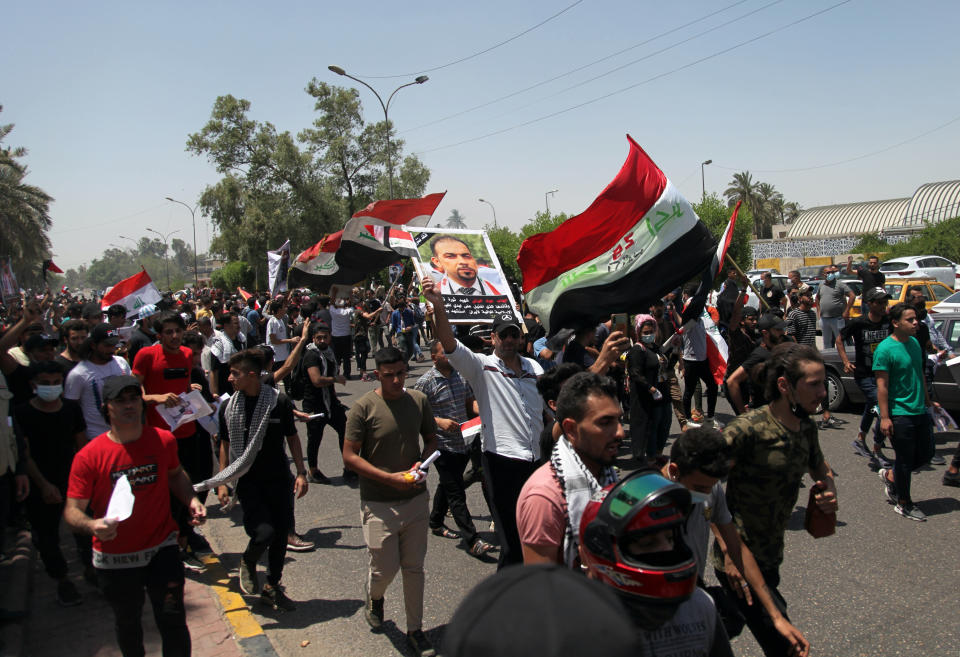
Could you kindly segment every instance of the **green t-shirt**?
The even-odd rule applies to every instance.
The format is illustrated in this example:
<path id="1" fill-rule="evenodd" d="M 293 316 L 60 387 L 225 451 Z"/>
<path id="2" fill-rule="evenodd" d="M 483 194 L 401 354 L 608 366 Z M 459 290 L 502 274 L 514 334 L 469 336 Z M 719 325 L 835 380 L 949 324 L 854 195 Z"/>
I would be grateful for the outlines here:
<path id="1" fill-rule="evenodd" d="M 825 461 L 819 444 L 816 424 L 809 418 L 802 421 L 799 431 L 791 431 L 774 417 L 767 405 L 736 417 L 722 432 L 735 463 L 728 476 L 726 492 L 727 505 L 743 542 L 748 546 L 762 570 L 777 569 L 783 560 L 784 535 L 798 498 L 800 484 L 805 473 L 820 468 Z M 715 541 L 713 562 L 716 569 L 723 570 L 723 557 Z"/>
<path id="2" fill-rule="evenodd" d="M 900 342 L 891 335 L 883 340 L 877 347 L 873 357 L 873 371 L 887 371 L 889 380 L 888 389 L 888 403 L 891 416 L 914 415 L 923 415 L 926 411 L 925 382 L 923 374 L 923 357 L 921 347 L 915 337 L 910 336 L 906 342 Z"/>
<path id="3" fill-rule="evenodd" d="M 435 418 L 426 396 L 418 390 L 407 389 L 406 394 L 396 400 L 384 400 L 375 390 L 367 393 L 354 403 L 347 414 L 345 440 L 361 443 L 360 456 L 382 471 L 391 473 L 407 471 L 417 462 L 421 460 L 422 450 L 420 436 L 433 436 L 436 432 Z M 359 482 L 361 500 L 386 502 L 409 499 L 423 493 L 423 489 L 412 488 L 406 492 L 361 476 Z"/>

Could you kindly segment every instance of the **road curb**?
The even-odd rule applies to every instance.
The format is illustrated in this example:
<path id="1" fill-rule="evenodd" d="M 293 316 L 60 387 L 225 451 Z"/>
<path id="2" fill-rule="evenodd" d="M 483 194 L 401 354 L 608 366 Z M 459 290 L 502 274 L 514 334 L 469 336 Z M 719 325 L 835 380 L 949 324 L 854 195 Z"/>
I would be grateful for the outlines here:
<path id="1" fill-rule="evenodd" d="M 242 654 L 246 657 L 279 657 L 272 644 L 242 596 L 230 588 L 230 574 L 215 555 L 206 555 L 201 559 L 207 566 L 202 576 L 203 582 L 213 591 L 224 618 L 229 624 Z"/>
<path id="2" fill-rule="evenodd" d="M 14 547 L 10 552 L 10 558 L 1 565 L 0 580 L 6 587 L 0 598 L 0 608 L 9 612 L 22 613 L 24 617 L 16 620 L 0 623 L 0 657 L 19 657 L 24 654 L 25 640 L 24 622 L 30 610 L 30 597 L 36 552 L 32 542 L 32 536 L 30 530 L 20 530 L 15 534 Z"/>

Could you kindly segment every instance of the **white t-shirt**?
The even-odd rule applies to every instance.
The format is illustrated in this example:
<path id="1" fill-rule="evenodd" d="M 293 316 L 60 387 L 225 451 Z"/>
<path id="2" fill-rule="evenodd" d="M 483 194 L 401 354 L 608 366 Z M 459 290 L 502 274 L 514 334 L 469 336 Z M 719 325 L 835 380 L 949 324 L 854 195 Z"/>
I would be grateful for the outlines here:
<path id="1" fill-rule="evenodd" d="M 274 344 L 270 337 L 272 335 L 276 335 L 278 339 L 288 339 L 287 326 L 284 322 L 275 317 L 271 316 L 267 325 L 267 343 L 274 351 L 274 363 L 282 363 L 289 356 L 290 350 L 289 344 Z"/>
<path id="2" fill-rule="evenodd" d="M 350 323 L 354 313 L 354 308 L 342 308 L 332 307 L 329 309 L 331 317 L 331 336 L 338 337 L 350 336 L 352 334 Z"/>
<path id="3" fill-rule="evenodd" d="M 64 388 L 64 398 L 79 401 L 86 424 L 86 435 L 88 439 L 92 439 L 109 430 L 109 426 L 105 420 L 101 412 L 103 382 L 107 377 L 131 374 L 131 368 L 125 359 L 114 355 L 113 360 L 103 365 L 97 365 L 88 360 L 84 360 L 77 364 L 68 374 Z"/>

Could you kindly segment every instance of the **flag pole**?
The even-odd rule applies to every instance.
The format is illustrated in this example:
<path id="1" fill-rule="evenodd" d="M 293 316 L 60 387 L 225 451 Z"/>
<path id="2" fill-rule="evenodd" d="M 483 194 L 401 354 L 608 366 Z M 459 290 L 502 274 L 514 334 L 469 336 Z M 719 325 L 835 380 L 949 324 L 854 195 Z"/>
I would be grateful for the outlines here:
<path id="1" fill-rule="evenodd" d="M 770 310 L 770 306 L 756 288 L 749 280 L 749 279 L 727 252 L 725 255 L 725 259 L 738 273 L 746 281 L 748 286 L 752 289 L 757 296 L 759 300 L 768 311 Z"/>

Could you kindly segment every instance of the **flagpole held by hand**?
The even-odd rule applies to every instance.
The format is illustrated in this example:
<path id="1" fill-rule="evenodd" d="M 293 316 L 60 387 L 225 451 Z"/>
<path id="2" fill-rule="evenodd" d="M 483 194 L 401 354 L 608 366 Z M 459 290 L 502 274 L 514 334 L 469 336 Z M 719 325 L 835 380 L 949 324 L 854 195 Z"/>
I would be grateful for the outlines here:
<path id="1" fill-rule="evenodd" d="M 738 274 L 746 280 L 747 284 L 754 292 L 767 311 L 770 311 L 770 306 L 754 285 L 728 253 L 725 256 L 725 260 L 736 270 Z"/>

